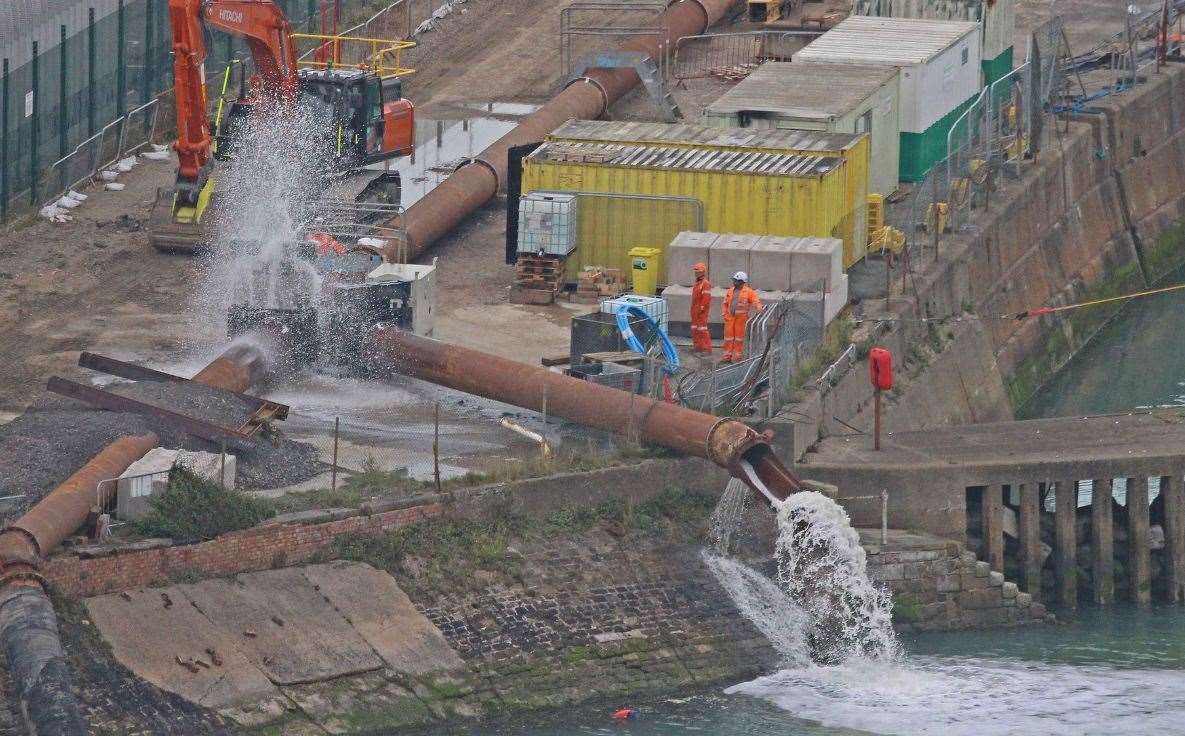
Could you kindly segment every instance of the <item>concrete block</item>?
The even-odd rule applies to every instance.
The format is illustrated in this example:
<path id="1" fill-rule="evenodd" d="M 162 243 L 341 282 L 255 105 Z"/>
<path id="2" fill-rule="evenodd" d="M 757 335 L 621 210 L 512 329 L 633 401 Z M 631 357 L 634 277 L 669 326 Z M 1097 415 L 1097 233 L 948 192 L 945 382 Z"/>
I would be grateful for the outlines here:
<path id="1" fill-rule="evenodd" d="M 990 587 L 1000 587 L 1005 583 L 1003 573 L 996 571 L 990 571 L 988 578 Z"/>
<path id="2" fill-rule="evenodd" d="M 730 286 L 734 273 L 741 271 L 751 274 L 751 250 L 761 236 L 753 235 L 722 234 L 713 243 L 710 250 L 709 277 L 713 284 L 725 287 Z"/>
<path id="3" fill-rule="evenodd" d="M 984 578 L 988 577 L 991 572 L 989 564 L 983 561 L 976 561 L 974 568 L 974 573 L 976 577 Z"/>
<path id="4" fill-rule="evenodd" d="M 940 593 L 944 593 L 959 592 L 962 588 L 958 575 L 948 575 L 936 578 L 935 589 Z"/>
<path id="5" fill-rule="evenodd" d="M 1018 607 L 1025 608 L 1029 607 L 1032 603 L 1032 597 L 1030 593 L 1022 592 L 1018 592 L 1016 596 L 1016 603 Z"/>
<path id="6" fill-rule="evenodd" d="M 236 457 L 228 454 L 225 465 L 225 478 L 222 478 L 222 463 L 220 454 L 155 448 L 129 467 L 117 480 L 115 512 L 117 519 L 132 520 L 141 518 L 149 511 L 149 501 L 152 496 L 165 490 L 168 485 L 169 473 L 175 465 L 183 466 L 200 477 L 215 483 L 222 482 L 229 488 L 234 488 L 236 473 Z"/>
<path id="7" fill-rule="evenodd" d="M 720 236 L 716 233 L 708 233 L 685 231 L 680 233 L 667 247 L 664 257 L 666 264 L 666 281 L 668 285 L 692 286 L 694 282 L 693 265 L 700 261 L 710 266 L 710 247 Z"/>
<path id="8" fill-rule="evenodd" d="M 826 324 L 830 323 L 848 303 L 849 295 L 847 274 L 840 274 L 835 281 L 831 290 L 825 294 L 824 301 L 824 319 Z"/>
<path id="9" fill-rule="evenodd" d="M 1001 588 L 1001 594 L 1004 599 L 1014 599 L 1020 594 L 1016 583 L 1012 582 L 1004 582 Z"/>
<path id="10" fill-rule="evenodd" d="M 998 608 L 1001 604 L 1001 598 L 999 592 L 993 588 L 988 590 L 970 591 L 966 591 L 959 594 L 958 599 L 959 604 L 965 609 L 978 610 L 993 608 Z"/>
<path id="11" fill-rule="evenodd" d="M 673 322 L 688 322 L 690 318 L 691 290 L 688 286 L 678 285 L 668 285 L 662 292 L 661 297 L 665 303 L 668 319 Z"/>
<path id="12" fill-rule="evenodd" d="M 777 236 L 765 236 L 758 239 L 751 250 L 751 259 L 750 279 L 754 289 L 785 292 L 792 290 L 791 267 L 792 243 L 799 239 Z"/>
<path id="13" fill-rule="evenodd" d="M 842 273 L 842 241 L 832 238 L 801 238 L 794 241 L 791 262 L 791 290 L 808 291 L 819 291 L 819 281 L 823 282 L 823 292 L 830 292 Z"/>

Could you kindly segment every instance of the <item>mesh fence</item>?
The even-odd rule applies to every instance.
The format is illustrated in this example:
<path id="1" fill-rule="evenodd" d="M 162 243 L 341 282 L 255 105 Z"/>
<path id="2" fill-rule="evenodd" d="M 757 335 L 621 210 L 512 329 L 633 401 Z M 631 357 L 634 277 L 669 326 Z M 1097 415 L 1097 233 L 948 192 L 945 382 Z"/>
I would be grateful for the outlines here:
<path id="1" fill-rule="evenodd" d="M 173 84 L 172 45 L 167 4 L 158 0 L 91 0 L 56 16 L 53 26 L 39 25 L 0 47 L 3 63 L 0 97 L 0 223 L 21 208 L 36 207 L 66 188 L 61 183 L 77 183 L 102 165 L 138 149 L 173 126 L 172 101 L 167 95 Z M 236 93 L 245 77 L 242 61 L 250 57 L 244 40 L 214 32 L 208 38 L 207 76 L 212 104 L 220 95 L 225 80 L 228 93 Z M 295 30 L 317 31 L 320 23 L 320 0 L 277 0 Z M 343 0 L 342 13 L 349 17 L 374 17 L 379 24 L 383 3 Z M 408 26 L 405 17 L 398 28 Z"/>
<path id="2" fill-rule="evenodd" d="M 736 78 L 744 76 L 765 61 L 789 61 L 792 55 L 820 34 L 816 32 L 802 31 L 754 31 L 756 32 L 712 34 L 682 37 L 677 41 L 673 63 L 673 78 L 680 81 L 708 77 Z"/>

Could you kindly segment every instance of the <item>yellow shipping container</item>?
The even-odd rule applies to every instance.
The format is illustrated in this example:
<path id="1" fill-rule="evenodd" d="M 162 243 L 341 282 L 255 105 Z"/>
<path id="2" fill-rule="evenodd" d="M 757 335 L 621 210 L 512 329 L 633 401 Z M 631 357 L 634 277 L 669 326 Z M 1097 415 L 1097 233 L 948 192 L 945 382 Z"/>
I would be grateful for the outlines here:
<path id="1" fill-rule="evenodd" d="M 760 151 L 722 151 L 648 145 L 627 145 L 578 142 L 547 142 L 524 160 L 522 187 L 523 192 L 549 191 L 692 198 L 703 204 L 704 231 L 795 236 L 841 237 L 838 233 L 851 224 L 846 203 L 846 172 L 844 159 L 836 156 L 800 155 Z M 663 223 L 619 219 L 623 201 L 609 197 L 580 198 L 577 213 L 578 238 L 575 255 L 579 269 L 591 264 L 630 269 L 629 249 L 639 246 L 664 247 L 669 243 L 641 242 L 639 235 L 649 231 L 666 229 Z"/>
<path id="2" fill-rule="evenodd" d="M 547 137 L 548 142 L 588 142 L 657 145 L 668 147 L 718 151 L 772 152 L 810 156 L 835 156 L 843 159 L 845 187 L 844 202 L 845 214 L 839 228 L 826 236 L 843 239 L 845 270 L 863 258 L 867 251 L 867 200 L 870 173 L 871 139 L 866 133 L 853 134 L 808 130 L 712 127 L 703 125 L 613 121 L 570 120 Z M 743 231 L 765 235 L 807 235 L 796 233 Z M 714 230 L 708 226 L 710 232 L 740 232 Z"/>

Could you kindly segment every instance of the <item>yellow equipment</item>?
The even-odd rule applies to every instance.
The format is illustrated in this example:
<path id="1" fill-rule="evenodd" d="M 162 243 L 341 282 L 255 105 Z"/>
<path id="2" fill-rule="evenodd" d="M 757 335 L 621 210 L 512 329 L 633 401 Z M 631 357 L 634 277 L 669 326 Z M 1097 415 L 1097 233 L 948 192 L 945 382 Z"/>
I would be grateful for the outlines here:
<path id="1" fill-rule="evenodd" d="M 777 21 L 789 12 L 793 4 L 791 0 L 748 0 L 748 21 L 759 23 L 767 23 Z"/>
<path id="2" fill-rule="evenodd" d="M 636 247 L 629 250 L 628 254 L 631 262 L 631 275 L 633 286 L 633 293 L 646 296 L 652 296 L 656 294 L 660 270 L 661 249 L 650 247 Z"/>

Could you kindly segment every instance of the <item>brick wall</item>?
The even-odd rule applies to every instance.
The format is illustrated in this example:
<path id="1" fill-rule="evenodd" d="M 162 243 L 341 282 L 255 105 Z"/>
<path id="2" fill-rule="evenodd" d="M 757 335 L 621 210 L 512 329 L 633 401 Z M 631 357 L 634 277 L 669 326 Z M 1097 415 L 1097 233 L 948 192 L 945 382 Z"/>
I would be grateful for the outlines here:
<path id="1" fill-rule="evenodd" d="M 438 502 L 431 502 L 424 505 L 369 514 L 356 515 L 321 523 L 275 523 L 223 535 L 213 540 L 195 544 L 129 550 L 115 547 L 89 553 L 101 556 L 85 557 L 70 553 L 55 555 L 42 565 L 42 573 L 67 595 L 85 597 L 151 586 L 186 572 L 220 576 L 302 563 L 340 534 L 354 532 L 377 532 L 403 526 L 442 513 L 444 507 Z"/>

